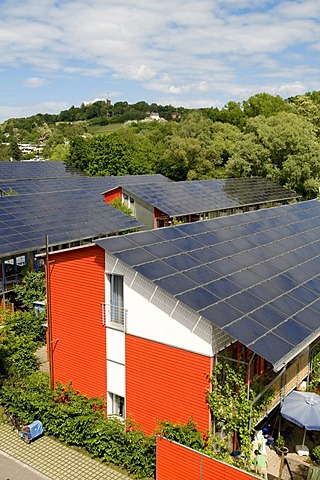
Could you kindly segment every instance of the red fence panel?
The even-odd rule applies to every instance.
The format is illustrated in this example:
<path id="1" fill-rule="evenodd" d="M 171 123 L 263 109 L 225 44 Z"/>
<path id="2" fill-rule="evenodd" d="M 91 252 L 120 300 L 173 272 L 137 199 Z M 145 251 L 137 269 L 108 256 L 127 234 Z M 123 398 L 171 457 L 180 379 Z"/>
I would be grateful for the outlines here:
<path id="1" fill-rule="evenodd" d="M 253 480 L 259 478 L 254 475 L 220 461 L 211 458 L 197 451 L 166 439 L 162 437 L 157 437 L 156 475 L 156 480 L 175 480 L 179 479 L 188 480 L 220 480 Z"/>

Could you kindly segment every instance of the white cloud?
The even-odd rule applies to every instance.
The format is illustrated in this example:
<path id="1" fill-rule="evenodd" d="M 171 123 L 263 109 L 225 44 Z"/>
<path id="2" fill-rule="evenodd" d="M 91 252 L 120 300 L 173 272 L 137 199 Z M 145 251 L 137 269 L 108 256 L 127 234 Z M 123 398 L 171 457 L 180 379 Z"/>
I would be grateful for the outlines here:
<path id="1" fill-rule="evenodd" d="M 70 104 L 63 102 L 50 102 L 49 101 L 45 102 L 28 104 L 15 105 L 13 106 L 4 104 L 0 104 L 0 122 L 2 122 L 6 119 L 13 118 L 20 118 L 38 114 L 39 113 L 51 113 L 53 114 L 65 109 L 70 108 Z"/>
<path id="2" fill-rule="evenodd" d="M 197 97 L 194 102 L 225 102 L 239 96 L 264 90 L 269 92 L 298 90 L 304 87 L 308 90 L 317 83 L 320 73 L 320 63 L 318 57 L 320 30 L 320 4 L 318 0 L 304 0 L 300 2 L 289 0 L 172 0 L 89 0 L 2 0 L 0 24 L 0 52 L 2 73 L 9 69 L 27 69 L 25 86 L 35 88 L 44 85 L 45 79 L 52 88 L 53 96 L 55 82 L 64 78 L 73 79 L 75 86 L 82 79 L 93 78 L 91 89 L 87 86 L 87 92 L 78 91 L 78 99 L 100 97 L 100 92 L 106 89 L 102 84 L 110 83 L 110 90 L 123 92 L 123 99 L 128 100 L 139 92 L 140 99 L 144 92 L 154 99 L 162 95 L 180 101 L 190 101 L 189 96 Z"/>
<path id="3" fill-rule="evenodd" d="M 37 88 L 41 87 L 47 83 L 46 79 L 37 77 L 29 77 L 31 78 L 27 78 L 24 82 L 25 86 L 32 88 Z"/>

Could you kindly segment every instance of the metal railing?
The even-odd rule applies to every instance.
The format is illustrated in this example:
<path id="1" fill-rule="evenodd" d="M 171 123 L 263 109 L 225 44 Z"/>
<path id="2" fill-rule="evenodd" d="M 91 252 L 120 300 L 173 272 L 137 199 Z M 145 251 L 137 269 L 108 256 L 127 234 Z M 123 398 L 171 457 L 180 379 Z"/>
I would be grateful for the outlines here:
<path id="1" fill-rule="evenodd" d="M 102 311 L 102 324 L 105 326 L 110 324 L 124 329 L 125 323 L 126 325 L 127 315 L 127 309 L 124 308 L 117 305 L 111 304 L 102 303 L 101 305 Z"/>

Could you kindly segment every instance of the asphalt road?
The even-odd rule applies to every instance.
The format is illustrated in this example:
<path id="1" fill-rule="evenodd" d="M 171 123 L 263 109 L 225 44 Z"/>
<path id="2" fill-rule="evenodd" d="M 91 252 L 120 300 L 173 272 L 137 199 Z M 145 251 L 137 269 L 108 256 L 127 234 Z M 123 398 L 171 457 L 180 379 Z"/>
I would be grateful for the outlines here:
<path id="1" fill-rule="evenodd" d="M 32 469 L 22 464 L 21 462 L 17 461 L 11 457 L 4 454 L 0 452 L 0 480 L 42 480 L 44 479 L 49 480 L 48 477 L 44 477 L 43 475 L 37 473 Z"/>

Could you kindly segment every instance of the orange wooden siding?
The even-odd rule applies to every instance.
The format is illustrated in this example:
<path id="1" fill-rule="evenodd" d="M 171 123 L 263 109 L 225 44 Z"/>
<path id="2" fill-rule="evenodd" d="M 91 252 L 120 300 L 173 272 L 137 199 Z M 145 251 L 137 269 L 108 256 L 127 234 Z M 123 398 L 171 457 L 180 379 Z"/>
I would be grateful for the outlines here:
<path id="1" fill-rule="evenodd" d="M 109 203 L 113 201 L 114 199 L 119 198 L 121 199 L 122 197 L 122 189 L 123 188 L 119 187 L 108 192 L 104 193 L 104 199 L 105 203 Z"/>
<path id="2" fill-rule="evenodd" d="M 156 463 L 156 476 L 157 480 L 174 480 L 178 479 L 189 480 L 250 480 L 260 478 L 238 469 L 220 461 L 213 459 L 194 450 L 163 438 L 157 436 Z"/>
<path id="3" fill-rule="evenodd" d="M 206 432 L 209 427 L 209 412 L 206 402 L 206 392 L 209 385 L 208 375 L 210 374 L 210 358 L 204 356 L 126 334 L 126 415 L 132 415 L 133 419 L 142 427 L 146 434 L 151 434 L 157 426 L 157 420 L 169 420 L 175 423 L 185 423 L 192 417 L 201 431 Z"/>
<path id="4" fill-rule="evenodd" d="M 106 333 L 101 321 L 101 302 L 104 302 L 104 250 L 96 246 L 50 255 L 50 278 L 51 308 L 53 358 L 53 370 L 54 382 L 66 383 L 72 381 L 74 388 L 87 396 L 106 396 Z"/>

